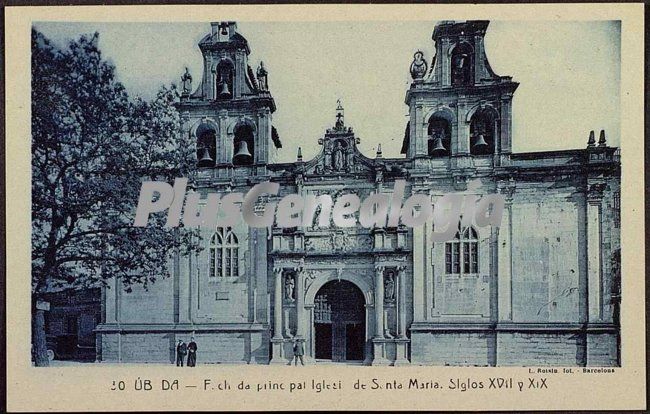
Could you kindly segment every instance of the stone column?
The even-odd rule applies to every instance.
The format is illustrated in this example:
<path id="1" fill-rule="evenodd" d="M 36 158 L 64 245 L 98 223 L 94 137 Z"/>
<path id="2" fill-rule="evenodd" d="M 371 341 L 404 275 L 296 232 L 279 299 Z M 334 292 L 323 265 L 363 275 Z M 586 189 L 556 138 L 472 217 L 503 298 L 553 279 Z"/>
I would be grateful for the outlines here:
<path id="1" fill-rule="evenodd" d="M 308 317 L 309 322 L 307 331 L 308 335 L 305 341 L 305 360 L 311 362 L 315 357 L 315 343 L 314 320 L 314 305 L 312 304 L 306 306 L 306 313 Z"/>
<path id="2" fill-rule="evenodd" d="M 282 299 L 282 283 L 283 269 L 278 267 L 273 268 L 274 282 L 274 307 L 273 311 L 274 325 L 274 333 L 271 339 L 271 357 L 270 364 L 286 364 L 287 362 L 284 356 L 284 338 L 282 332 Z"/>
<path id="3" fill-rule="evenodd" d="M 282 317 L 283 319 L 282 310 L 282 280 L 283 268 L 273 268 L 274 278 L 274 332 L 273 339 L 283 339 L 282 330 Z"/>
<path id="4" fill-rule="evenodd" d="M 384 338 L 384 306 L 383 308 L 384 300 L 384 283 L 383 278 L 384 266 L 376 266 L 375 269 L 375 328 L 375 338 Z"/>
<path id="5" fill-rule="evenodd" d="M 364 305 L 365 315 L 364 314 L 365 322 L 364 345 L 364 358 L 363 365 L 372 365 L 373 359 L 373 348 L 370 333 L 371 319 L 372 321 L 373 316 L 370 311 L 369 305 L 367 303 Z"/>
<path id="6" fill-rule="evenodd" d="M 400 266 L 397 268 L 398 276 L 397 278 L 398 282 L 398 330 L 398 334 L 399 338 L 406 338 L 406 308 L 405 304 L 406 300 L 406 292 L 405 267 Z"/>
<path id="7" fill-rule="evenodd" d="M 304 338 L 304 295 L 304 285 L 303 268 L 297 268 L 295 275 L 295 288 L 296 310 L 296 337 L 300 338 Z"/>
<path id="8" fill-rule="evenodd" d="M 387 357 L 388 353 L 387 344 L 393 340 L 389 339 L 386 339 L 384 335 L 384 280 L 383 275 L 385 268 L 383 265 L 375 265 L 375 287 L 374 291 L 375 323 L 375 334 L 372 340 L 373 346 L 373 356 L 372 365 L 390 365 L 391 363 Z"/>

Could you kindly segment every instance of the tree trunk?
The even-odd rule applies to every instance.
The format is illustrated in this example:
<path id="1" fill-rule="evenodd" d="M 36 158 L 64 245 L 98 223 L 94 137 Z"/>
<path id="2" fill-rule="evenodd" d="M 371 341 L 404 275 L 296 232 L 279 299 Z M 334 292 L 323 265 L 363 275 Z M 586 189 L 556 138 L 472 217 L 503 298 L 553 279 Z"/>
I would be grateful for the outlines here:
<path id="1" fill-rule="evenodd" d="M 49 366 L 49 359 L 47 353 L 47 345 L 45 329 L 45 324 L 44 311 L 36 308 L 36 300 L 34 297 L 34 302 L 32 308 L 32 347 L 35 366 Z"/>

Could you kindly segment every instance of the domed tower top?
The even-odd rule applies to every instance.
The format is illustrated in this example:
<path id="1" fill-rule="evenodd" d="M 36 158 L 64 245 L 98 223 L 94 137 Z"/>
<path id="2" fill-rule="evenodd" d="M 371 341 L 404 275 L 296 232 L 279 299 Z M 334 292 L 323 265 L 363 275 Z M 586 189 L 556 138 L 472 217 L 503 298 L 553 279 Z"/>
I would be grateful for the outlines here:
<path id="1" fill-rule="evenodd" d="M 237 167 L 237 173 L 243 176 L 262 175 L 266 174 L 265 166 L 274 160 L 277 149 L 282 147 L 279 136 L 272 124 L 272 114 L 276 109 L 275 102 L 268 88 L 268 70 L 261 61 L 255 74 L 248 61 L 250 50 L 248 41 L 239 33 L 235 22 L 213 22 L 209 33 L 202 38 L 198 45 L 203 57 L 203 69 L 200 84 L 192 93 L 192 76 L 187 69 L 181 78 L 182 94 L 178 108 L 182 115 L 185 130 L 195 139 L 197 166 L 204 168 L 219 168 L 225 171 L 224 176 L 235 173 L 232 167 Z"/>
<path id="2" fill-rule="evenodd" d="M 490 66 L 484 47 L 484 37 L 490 21 L 476 20 L 459 22 L 453 21 L 443 21 L 435 26 L 432 36 L 436 46 L 436 53 L 433 60 L 430 75 L 425 81 L 440 87 L 457 86 L 468 86 L 506 82 L 511 81 L 511 77 L 496 75 Z"/>
<path id="3" fill-rule="evenodd" d="M 410 117 L 405 134 L 402 151 L 408 158 L 419 159 L 422 168 L 426 167 L 430 158 L 440 159 L 450 169 L 472 170 L 475 157 L 483 157 L 482 164 L 489 163 L 497 167 L 511 151 L 511 113 L 512 97 L 518 85 L 510 76 L 499 76 L 491 69 L 484 47 L 484 38 L 490 21 L 482 20 L 468 21 L 442 21 L 435 26 L 432 37 L 435 43 L 435 53 L 429 71 L 422 51 L 416 52 L 409 68 L 413 81 L 406 93 L 405 103 L 409 106 Z"/>
<path id="4" fill-rule="evenodd" d="M 204 66 L 201 84 L 192 94 L 186 93 L 185 100 L 198 101 L 210 101 L 217 103 L 243 99 L 263 99 L 259 103 L 270 108 L 271 112 L 275 111 L 275 103 L 268 89 L 268 72 L 262 65 L 257 77 L 248 62 L 248 57 L 250 53 L 248 42 L 237 30 L 237 22 L 211 22 L 211 32 L 204 36 L 198 44 L 204 58 Z"/>

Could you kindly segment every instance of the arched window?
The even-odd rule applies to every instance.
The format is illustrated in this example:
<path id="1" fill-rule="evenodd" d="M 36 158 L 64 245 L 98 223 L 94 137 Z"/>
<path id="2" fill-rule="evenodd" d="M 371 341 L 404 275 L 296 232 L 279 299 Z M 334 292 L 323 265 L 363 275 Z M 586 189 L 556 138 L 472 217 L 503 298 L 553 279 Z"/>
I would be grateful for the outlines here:
<path id="1" fill-rule="evenodd" d="M 470 85 L 473 83 L 473 51 L 471 46 L 466 43 L 461 43 L 453 49 L 451 59 L 451 82 L 453 86 Z"/>
<path id="2" fill-rule="evenodd" d="M 445 255 L 446 273 L 459 275 L 462 274 L 478 274 L 478 236 L 476 230 L 472 227 L 469 227 L 457 232 L 455 238 L 445 244 Z"/>
<path id="3" fill-rule="evenodd" d="M 238 277 L 239 273 L 239 252 L 238 239 L 230 227 L 224 229 L 219 227 L 210 240 L 210 268 L 209 277 Z"/>
<path id="4" fill-rule="evenodd" d="M 434 115 L 429 119 L 428 130 L 428 155 L 434 157 L 447 156 L 450 154 L 451 138 L 451 127 L 449 121 L 439 116 Z"/>
<path id="5" fill-rule="evenodd" d="M 254 137 L 253 128 L 249 125 L 243 124 L 236 127 L 234 133 L 234 148 L 233 165 L 249 165 L 253 163 L 254 159 Z"/>
<path id="6" fill-rule="evenodd" d="M 213 127 L 202 123 L 197 129 L 195 133 L 196 137 L 196 154 L 199 167 L 205 167 L 214 166 L 216 155 L 216 132 Z"/>
<path id="7" fill-rule="evenodd" d="M 473 115 L 470 122 L 470 153 L 473 155 L 489 155 L 494 153 L 495 147 L 495 141 L 497 137 L 498 128 L 495 121 L 498 119 L 494 111 L 484 110 L 477 110 Z"/>
<path id="8" fill-rule="evenodd" d="M 216 88 L 216 94 L 215 92 L 216 99 L 232 99 L 234 92 L 234 69 L 231 63 L 226 60 L 222 60 L 218 65 L 216 71 L 216 80 L 215 84 Z"/>

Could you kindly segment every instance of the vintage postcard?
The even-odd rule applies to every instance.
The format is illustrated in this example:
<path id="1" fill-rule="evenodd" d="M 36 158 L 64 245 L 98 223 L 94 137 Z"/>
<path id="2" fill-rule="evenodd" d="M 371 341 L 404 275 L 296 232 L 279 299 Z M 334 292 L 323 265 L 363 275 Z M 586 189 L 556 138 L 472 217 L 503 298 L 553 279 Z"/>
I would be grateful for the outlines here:
<path id="1" fill-rule="evenodd" d="M 643 4 L 511 5 L 368 5 L 12 7 L 6 9 L 7 321 L 7 407 L 8 411 L 386 410 L 473 410 L 645 409 L 643 106 Z"/>

